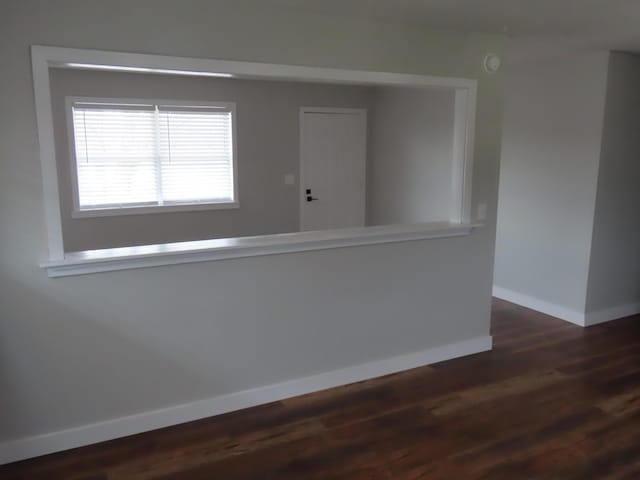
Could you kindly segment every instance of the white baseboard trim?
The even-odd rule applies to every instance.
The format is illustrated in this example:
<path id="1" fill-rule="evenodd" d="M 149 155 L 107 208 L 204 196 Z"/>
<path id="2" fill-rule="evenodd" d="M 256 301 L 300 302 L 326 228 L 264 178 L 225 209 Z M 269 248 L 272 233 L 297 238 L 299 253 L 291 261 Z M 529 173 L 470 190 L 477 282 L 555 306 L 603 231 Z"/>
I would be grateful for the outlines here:
<path id="1" fill-rule="evenodd" d="M 637 302 L 597 311 L 593 312 L 588 312 L 585 317 L 585 322 L 586 326 L 591 326 L 627 317 L 640 314 L 640 302 Z"/>
<path id="2" fill-rule="evenodd" d="M 586 326 L 585 319 L 585 314 L 569 309 L 565 307 L 522 294 L 502 287 L 493 286 L 493 296 L 500 299 L 555 317 L 583 327 Z"/>
<path id="3" fill-rule="evenodd" d="M 0 444 L 0 465 L 29 458 L 131 435 L 263 404 L 389 374 L 455 358 L 491 350 L 492 346 L 492 336 L 483 336 L 417 352 L 318 374 L 293 380 L 170 407 L 55 432 L 20 439 Z"/>
<path id="4" fill-rule="evenodd" d="M 587 327 L 635 315 L 640 314 L 640 302 L 627 304 L 593 312 L 583 313 L 571 310 L 561 306 L 540 300 L 502 287 L 493 286 L 493 296 L 510 302 L 572 323 L 580 326 Z"/>

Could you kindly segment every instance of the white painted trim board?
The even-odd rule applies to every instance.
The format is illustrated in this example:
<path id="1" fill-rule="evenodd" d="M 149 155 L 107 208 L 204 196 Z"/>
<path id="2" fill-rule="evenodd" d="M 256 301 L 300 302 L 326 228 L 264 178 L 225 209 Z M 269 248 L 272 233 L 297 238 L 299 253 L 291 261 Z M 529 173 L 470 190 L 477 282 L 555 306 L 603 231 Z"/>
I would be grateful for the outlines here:
<path id="1" fill-rule="evenodd" d="M 44 263 L 50 277 L 78 275 L 137 268 L 143 268 L 257 256 L 389 243 L 407 241 L 445 238 L 469 235 L 479 225 L 454 225 L 433 222 L 429 224 L 378 226 L 259 236 L 204 240 L 132 247 L 124 247 L 66 253 L 64 260 Z"/>
<path id="2" fill-rule="evenodd" d="M 493 296 L 500 299 L 528 308 L 583 327 L 587 327 L 620 319 L 640 314 L 640 302 L 627 304 L 592 312 L 587 313 L 575 311 L 559 305 L 548 302 L 501 287 L 493 286 Z"/>
<path id="3" fill-rule="evenodd" d="M 584 313 L 578 312 L 559 305 L 548 302 L 501 287 L 493 286 L 493 296 L 500 299 L 555 317 L 583 327 L 585 326 Z"/>
<path id="4" fill-rule="evenodd" d="M 482 336 L 433 348 L 318 374 L 306 377 L 165 408 L 55 432 L 10 441 L 0 444 L 0 464 L 4 464 L 51 453 L 131 435 L 263 404 L 334 387 L 361 381 L 455 358 L 491 350 L 492 346 L 492 336 Z"/>

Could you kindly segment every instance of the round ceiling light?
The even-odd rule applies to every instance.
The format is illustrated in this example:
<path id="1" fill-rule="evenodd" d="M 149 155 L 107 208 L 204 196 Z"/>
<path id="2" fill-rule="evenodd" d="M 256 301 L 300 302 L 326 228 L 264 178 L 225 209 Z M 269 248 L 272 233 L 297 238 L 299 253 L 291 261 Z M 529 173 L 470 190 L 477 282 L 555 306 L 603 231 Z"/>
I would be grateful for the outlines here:
<path id="1" fill-rule="evenodd" d="M 484 60 L 484 66 L 485 70 L 489 73 L 496 73 L 500 68 L 502 63 L 501 59 L 498 55 L 494 54 L 487 54 Z"/>

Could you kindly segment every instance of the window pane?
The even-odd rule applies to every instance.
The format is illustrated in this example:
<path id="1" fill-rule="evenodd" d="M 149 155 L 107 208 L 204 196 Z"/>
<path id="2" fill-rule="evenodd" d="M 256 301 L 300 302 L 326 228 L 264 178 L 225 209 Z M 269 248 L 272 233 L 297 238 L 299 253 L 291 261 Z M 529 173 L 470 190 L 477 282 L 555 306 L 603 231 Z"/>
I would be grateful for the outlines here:
<path id="1" fill-rule="evenodd" d="M 154 111 L 144 110 L 109 108 L 86 108 L 74 107 L 73 112 L 78 182 L 79 204 L 81 208 L 153 203 L 157 202 L 156 185 Z"/>
<path id="2" fill-rule="evenodd" d="M 172 111 L 164 109 L 159 112 L 159 144 L 161 160 L 162 194 L 165 202 L 196 202 L 229 201 L 234 200 L 232 121 L 231 112 L 203 109 L 196 111 Z"/>
<path id="3" fill-rule="evenodd" d="M 234 201 L 232 114 L 229 110 L 215 107 L 159 107 L 151 105 L 118 105 L 86 102 L 75 104 L 73 114 L 77 167 L 79 203 L 81 209 L 143 205 L 182 204 Z"/>

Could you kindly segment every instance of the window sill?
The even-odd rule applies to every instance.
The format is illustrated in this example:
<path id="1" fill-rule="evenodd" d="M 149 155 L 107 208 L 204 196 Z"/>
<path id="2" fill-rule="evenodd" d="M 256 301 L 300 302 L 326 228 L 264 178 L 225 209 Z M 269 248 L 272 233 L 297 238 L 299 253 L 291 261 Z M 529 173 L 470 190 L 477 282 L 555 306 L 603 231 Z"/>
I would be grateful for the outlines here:
<path id="1" fill-rule="evenodd" d="M 72 219 L 111 216 L 121 216 L 143 214 L 182 212 L 227 209 L 232 209 L 239 208 L 239 202 L 235 201 L 229 202 L 220 202 L 202 203 L 180 204 L 158 205 L 145 206 L 95 209 L 80 210 L 76 209 L 72 212 Z"/>
<path id="2" fill-rule="evenodd" d="M 442 223 L 426 223 L 413 225 L 396 225 L 281 234 L 260 236 L 217 239 L 83 251 L 66 253 L 64 260 L 50 261 L 42 266 L 46 269 L 49 277 L 58 277 L 88 274 L 111 271 L 230 259 L 257 256 L 337 248 L 418 240 L 443 238 L 469 235 L 478 225 Z"/>

